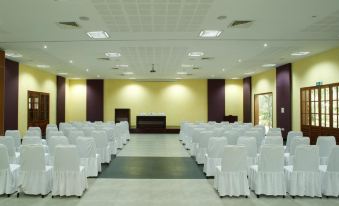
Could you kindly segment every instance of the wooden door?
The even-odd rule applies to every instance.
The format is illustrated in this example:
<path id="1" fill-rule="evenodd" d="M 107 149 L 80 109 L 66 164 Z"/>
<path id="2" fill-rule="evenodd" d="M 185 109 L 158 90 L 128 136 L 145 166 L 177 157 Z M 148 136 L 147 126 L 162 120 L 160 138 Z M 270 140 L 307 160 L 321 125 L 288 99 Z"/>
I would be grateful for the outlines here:
<path id="1" fill-rule="evenodd" d="M 40 92 L 28 91 L 28 127 L 40 127 L 42 132 L 42 135 L 46 135 L 45 134 L 46 127 L 49 122 L 49 94 Z"/>

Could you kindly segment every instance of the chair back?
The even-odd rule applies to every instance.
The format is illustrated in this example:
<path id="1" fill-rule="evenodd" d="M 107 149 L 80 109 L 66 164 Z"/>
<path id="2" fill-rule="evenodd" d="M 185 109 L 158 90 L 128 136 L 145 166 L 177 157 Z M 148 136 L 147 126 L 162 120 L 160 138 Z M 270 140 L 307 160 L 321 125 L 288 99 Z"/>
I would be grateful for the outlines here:
<path id="1" fill-rule="evenodd" d="M 11 136 L 15 138 L 15 142 L 17 148 L 18 147 L 21 145 L 21 136 L 19 130 L 6 130 L 5 135 L 6 136 Z"/>
<path id="2" fill-rule="evenodd" d="M 50 137 L 55 136 L 65 136 L 63 132 L 61 131 L 53 131 L 49 132 L 47 135 L 46 133 L 46 138 L 48 142 L 50 138 Z"/>
<path id="3" fill-rule="evenodd" d="M 336 144 L 336 140 L 334 136 L 320 136 L 317 138 L 316 145 L 319 146 L 319 153 L 320 157 L 327 157 L 329 156 L 332 149 Z"/>
<path id="4" fill-rule="evenodd" d="M 296 149 L 294 161 L 293 170 L 296 171 L 305 171 L 314 172 L 319 171 L 319 165 L 320 159 L 319 154 L 319 150 L 318 146 L 312 145 L 299 145 Z"/>
<path id="5" fill-rule="evenodd" d="M 85 136 L 83 131 L 79 130 L 71 130 L 69 133 L 68 137 L 67 135 L 70 144 L 71 144 L 75 145 L 77 142 L 77 138 L 81 136 L 83 137 Z"/>
<path id="6" fill-rule="evenodd" d="M 256 128 L 254 129 L 250 129 L 250 130 L 245 132 L 243 136 L 250 137 L 255 137 L 256 139 L 257 150 L 259 150 L 265 137 L 265 132 L 264 134 L 260 128 Z"/>
<path id="7" fill-rule="evenodd" d="M 75 145 L 57 145 L 55 149 L 54 169 L 54 170 L 59 171 L 79 171 L 80 167 L 80 160 L 77 149 Z"/>
<path id="8" fill-rule="evenodd" d="M 250 157 L 256 157 L 257 155 L 257 149 L 256 138 L 254 137 L 241 136 L 238 140 L 237 145 L 241 145 L 246 147 L 247 152 L 247 156 Z"/>
<path id="9" fill-rule="evenodd" d="M 221 158 L 222 156 L 223 150 L 225 145 L 227 145 L 227 138 L 223 137 L 211 137 L 209 140 L 207 150 L 208 157 L 213 158 Z"/>
<path id="10" fill-rule="evenodd" d="M 294 155 L 295 153 L 296 146 L 297 147 L 300 145 L 310 145 L 310 141 L 309 137 L 294 137 L 296 138 L 292 138 L 290 148 L 290 155 Z"/>
<path id="11" fill-rule="evenodd" d="M 8 151 L 6 146 L 2 144 L 0 144 L 0 172 L 1 170 L 5 170 L 9 169 L 9 158 Z"/>
<path id="12" fill-rule="evenodd" d="M 247 171 L 247 160 L 246 147 L 242 146 L 234 145 L 226 145 L 228 146 L 224 146 L 224 150 L 222 159 L 221 166 L 223 172 L 236 172 Z"/>
<path id="13" fill-rule="evenodd" d="M 40 138 L 41 138 L 41 132 L 37 130 L 28 130 L 25 135 L 26 136 L 36 136 Z"/>
<path id="14" fill-rule="evenodd" d="M 300 131 L 289 131 L 287 136 L 286 145 L 286 152 L 288 153 L 290 152 L 289 148 L 290 150 L 290 145 L 293 138 L 299 137 L 303 137 L 303 133 Z"/>
<path id="15" fill-rule="evenodd" d="M 61 145 L 68 145 L 69 143 L 67 137 L 63 136 L 54 136 L 50 137 L 50 138 L 48 142 L 49 152 L 51 156 L 54 156 L 55 154 L 55 150 L 56 146 Z"/>
<path id="16" fill-rule="evenodd" d="M 20 162 L 21 168 L 19 168 L 23 171 L 43 171 L 45 170 L 46 162 L 45 158 L 44 149 L 42 145 L 22 145 L 21 149 Z"/>
<path id="17" fill-rule="evenodd" d="M 283 138 L 280 136 L 267 136 L 264 141 L 264 144 L 268 144 L 273 145 L 283 146 Z"/>
<path id="18" fill-rule="evenodd" d="M 332 172 L 339 172 L 339 146 L 334 146 L 336 147 L 333 147 L 330 153 L 329 159 L 328 160 L 327 171 Z"/>
<path id="19" fill-rule="evenodd" d="M 2 144 L 6 146 L 7 148 L 9 158 L 10 157 L 15 157 L 15 150 L 16 152 L 15 142 L 14 138 L 10 136 L 0 136 L 0 144 Z"/>
<path id="20" fill-rule="evenodd" d="M 22 145 L 29 145 L 33 144 L 42 145 L 42 139 L 38 136 L 24 136 L 23 140 L 22 141 Z"/>
<path id="21" fill-rule="evenodd" d="M 201 132 L 206 130 L 204 129 L 206 128 L 194 128 L 192 132 L 192 142 L 194 143 L 198 143 L 199 139 L 201 135 Z"/>
<path id="22" fill-rule="evenodd" d="M 239 133 L 233 129 L 232 130 L 224 132 L 223 136 L 227 137 L 228 144 L 231 145 L 236 145 L 237 143 L 237 141 L 239 137 Z"/>
<path id="23" fill-rule="evenodd" d="M 268 134 L 267 132 L 266 137 L 273 136 L 282 136 L 282 135 L 281 131 L 268 131 Z"/>
<path id="24" fill-rule="evenodd" d="M 258 171 L 267 172 L 283 172 L 284 170 L 284 150 L 283 146 L 271 145 L 263 145 L 261 149 L 259 158 L 258 163 Z"/>
<path id="25" fill-rule="evenodd" d="M 86 137 L 91 137 L 92 136 L 92 132 L 96 129 L 93 127 L 86 126 L 82 128 L 82 130 L 84 133 Z"/>
<path id="26" fill-rule="evenodd" d="M 77 140 L 77 146 L 80 158 L 91 158 L 91 157 L 95 158 L 96 156 L 96 144 L 94 138 L 90 137 L 78 137 Z"/>
<path id="27" fill-rule="evenodd" d="M 213 137 L 213 133 L 214 135 L 213 131 L 203 131 L 199 134 L 201 134 L 199 138 L 199 148 L 206 148 L 208 147 L 208 143 L 210 138 Z"/>
<path id="28" fill-rule="evenodd" d="M 108 143 L 108 140 L 106 132 L 102 130 L 94 130 L 92 133 L 93 138 L 95 139 L 96 147 L 97 148 L 102 148 L 107 147 Z"/>

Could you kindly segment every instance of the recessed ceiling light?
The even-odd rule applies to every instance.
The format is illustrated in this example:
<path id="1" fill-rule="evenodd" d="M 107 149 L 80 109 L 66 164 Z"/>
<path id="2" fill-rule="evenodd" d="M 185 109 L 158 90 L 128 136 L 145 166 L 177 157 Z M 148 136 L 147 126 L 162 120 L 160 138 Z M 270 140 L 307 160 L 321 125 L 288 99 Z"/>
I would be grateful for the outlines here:
<path id="1" fill-rule="evenodd" d="M 100 75 L 97 75 L 97 78 L 100 78 Z"/>
<path id="2" fill-rule="evenodd" d="M 189 55 L 187 56 L 195 57 L 199 57 L 204 55 L 204 53 L 202 52 L 191 52 L 187 54 Z"/>
<path id="3" fill-rule="evenodd" d="M 50 68 L 50 65 L 46 65 L 40 64 L 35 66 L 39 67 L 37 68 Z"/>
<path id="4" fill-rule="evenodd" d="M 122 74 L 127 75 L 133 75 L 135 73 L 131 72 L 125 72 Z"/>
<path id="5" fill-rule="evenodd" d="M 43 48 L 46 49 L 49 47 L 46 45 L 44 45 Z"/>
<path id="6" fill-rule="evenodd" d="M 267 47 L 269 45 L 266 43 L 264 43 L 264 47 Z"/>
<path id="7" fill-rule="evenodd" d="M 244 75 L 251 75 L 255 73 L 256 72 L 246 72 L 248 73 L 244 73 Z"/>
<path id="8" fill-rule="evenodd" d="M 90 31 L 92 32 L 87 32 L 87 34 L 90 38 L 97 39 L 102 39 L 109 38 L 109 36 L 107 32 L 103 31 Z"/>
<path id="9" fill-rule="evenodd" d="M 236 80 L 240 78 L 234 77 L 230 79 Z"/>
<path id="10" fill-rule="evenodd" d="M 222 71 L 224 72 L 225 70 L 223 67 Z"/>
<path id="11" fill-rule="evenodd" d="M 23 57 L 23 55 L 19 53 L 13 52 L 6 52 L 5 55 L 6 57 L 19 58 Z"/>
<path id="12" fill-rule="evenodd" d="M 224 20 L 228 17 L 227 16 L 221 15 L 222 16 L 218 16 L 217 19 L 220 20 Z"/>
<path id="13" fill-rule="evenodd" d="M 193 67 L 193 65 L 186 64 L 182 64 L 181 67 Z"/>
<path id="14" fill-rule="evenodd" d="M 107 55 L 105 56 L 112 58 L 116 57 L 120 57 L 122 55 L 120 53 L 116 52 L 108 52 L 104 54 Z"/>
<path id="15" fill-rule="evenodd" d="M 74 80 L 79 80 L 81 78 L 77 77 L 74 77 L 76 78 L 70 78 Z"/>
<path id="16" fill-rule="evenodd" d="M 242 61 L 242 59 L 238 59 L 238 62 L 241 63 Z"/>
<path id="17" fill-rule="evenodd" d="M 179 77 L 176 77 L 178 78 L 174 78 L 178 80 L 183 79 Z"/>
<path id="18" fill-rule="evenodd" d="M 266 64 L 262 65 L 262 67 L 275 67 L 277 65 L 275 64 Z"/>
<path id="19" fill-rule="evenodd" d="M 211 75 L 211 77 L 215 77 L 215 75 Z"/>
<path id="20" fill-rule="evenodd" d="M 122 67 L 127 68 L 129 66 L 125 64 L 121 64 L 119 65 L 114 65 L 117 67 Z"/>
<path id="21" fill-rule="evenodd" d="M 74 60 L 69 60 L 69 64 L 70 62 L 72 65 L 73 61 Z"/>
<path id="22" fill-rule="evenodd" d="M 219 36 L 222 32 L 223 31 L 215 30 L 204 30 L 200 32 L 199 36 L 205 38 L 214 38 Z"/>
<path id="23" fill-rule="evenodd" d="M 295 52 L 290 55 L 294 56 L 302 56 L 310 54 L 310 52 L 306 51 L 301 51 L 299 52 Z"/>
<path id="24" fill-rule="evenodd" d="M 86 69 L 86 72 L 89 72 L 89 69 Z"/>
<path id="25" fill-rule="evenodd" d="M 58 73 L 58 75 L 68 75 L 68 73 L 63 72 L 59 72 L 61 73 Z"/>
<path id="26" fill-rule="evenodd" d="M 187 72 L 177 72 L 178 75 L 187 75 Z"/>
<path id="27" fill-rule="evenodd" d="M 137 79 L 135 77 L 131 77 L 128 79 L 132 80 Z"/>

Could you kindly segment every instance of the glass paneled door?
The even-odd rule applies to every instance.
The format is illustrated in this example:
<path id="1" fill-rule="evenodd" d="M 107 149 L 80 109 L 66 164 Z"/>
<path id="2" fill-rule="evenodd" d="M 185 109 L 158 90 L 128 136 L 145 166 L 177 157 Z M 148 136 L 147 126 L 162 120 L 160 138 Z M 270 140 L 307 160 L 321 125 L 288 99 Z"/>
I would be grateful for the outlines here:
<path id="1" fill-rule="evenodd" d="M 46 127 L 49 122 L 49 94 L 40 92 L 28 91 L 28 127 L 40 127 L 42 132 L 42 135 L 46 135 L 45 134 Z"/>
<path id="2" fill-rule="evenodd" d="M 273 97 L 272 93 L 265 93 L 261 94 L 256 94 L 255 97 L 255 104 L 254 113 L 255 125 L 264 125 L 266 129 L 266 133 L 273 125 Z"/>

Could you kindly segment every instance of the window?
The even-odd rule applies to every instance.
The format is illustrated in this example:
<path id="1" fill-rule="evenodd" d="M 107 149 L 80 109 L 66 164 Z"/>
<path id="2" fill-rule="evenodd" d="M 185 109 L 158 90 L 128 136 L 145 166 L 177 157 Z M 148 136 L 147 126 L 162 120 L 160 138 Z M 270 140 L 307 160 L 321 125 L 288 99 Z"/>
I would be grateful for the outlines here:
<path id="1" fill-rule="evenodd" d="M 272 93 L 265 93 L 263 94 L 256 94 L 255 97 L 255 107 L 254 111 L 255 117 L 255 125 L 264 125 L 267 131 L 269 127 L 270 129 L 273 125 L 273 97 Z"/>

